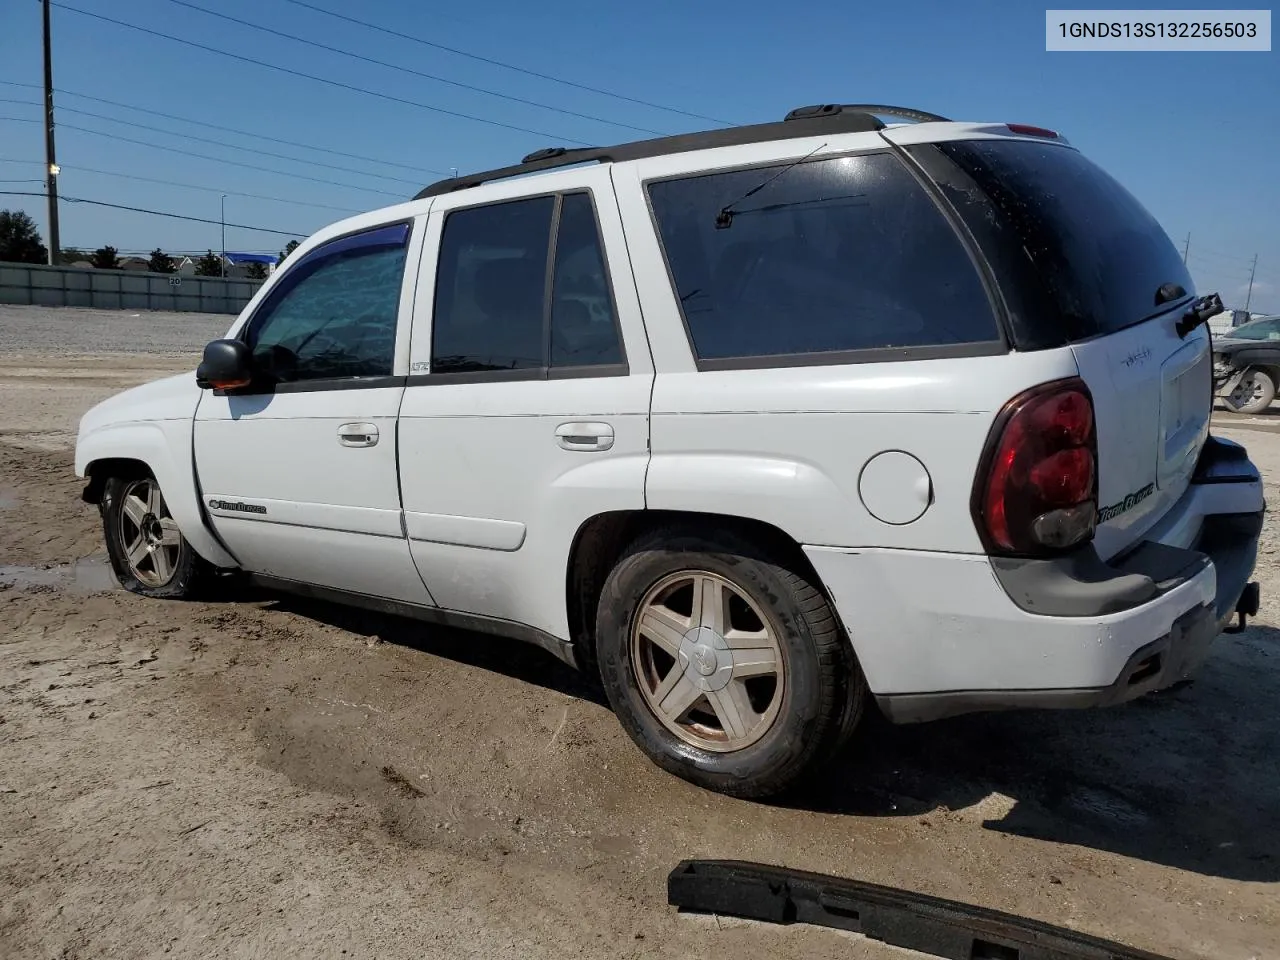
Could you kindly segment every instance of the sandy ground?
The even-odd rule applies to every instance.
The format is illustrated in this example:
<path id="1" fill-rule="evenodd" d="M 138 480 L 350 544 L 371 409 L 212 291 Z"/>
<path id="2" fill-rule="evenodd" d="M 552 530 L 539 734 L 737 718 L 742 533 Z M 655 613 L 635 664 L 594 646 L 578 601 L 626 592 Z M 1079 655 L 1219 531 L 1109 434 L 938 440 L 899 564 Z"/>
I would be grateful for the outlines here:
<path id="1" fill-rule="evenodd" d="M 232 591 L 210 603 L 150 602 L 115 589 L 102 561 L 97 513 L 80 502 L 69 449 L 78 415 L 99 398 L 133 383 L 193 366 L 200 344 L 226 330 L 227 319 L 0 309 L 0 827 L 0 957 L 8 958 L 624 957 L 791 958 L 911 956 L 849 934 L 679 915 L 665 904 L 665 874 L 685 856 L 741 857 L 844 875 L 1011 910 L 1180 958 L 1280 958 L 1280 657 L 1276 643 L 1280 568 L 1275 521 L 1269 521 L 1259 571 L 1265 604 L 1257 626 L 1223 639 L 1195 685 L 1108 712 L 972 716 L 911 729 L 872 724 L 823 785 L 783 806 L 731 800 L 695 789 L 654 769 L 628 741 L 595 691 L 544 653 L 515 644 L 302 601 Z M 1226 432 L 1249 444 L 1268 476 L 1280 478 L 1280 439 L 1263 424 Z"/>

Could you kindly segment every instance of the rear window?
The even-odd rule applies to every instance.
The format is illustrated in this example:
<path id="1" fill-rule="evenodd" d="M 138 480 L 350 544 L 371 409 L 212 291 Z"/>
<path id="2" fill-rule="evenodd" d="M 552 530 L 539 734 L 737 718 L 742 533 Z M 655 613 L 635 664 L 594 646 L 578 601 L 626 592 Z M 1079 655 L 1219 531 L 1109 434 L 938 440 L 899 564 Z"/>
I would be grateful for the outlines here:
<path id="1" fill-rule="evenodd" d="M 1166 311 L 1181 298 L 1160 304 L 1156 294 L 1164 284 L 1177 284 L 1190 296 L 1195 287 L 1176 247 L 1152 215 L 1122 185 L 1075 149 L 1055 144 L 1005 140 L 943 142 L 936 148 L 952 160 L 984 195 L 987 202 L 975 203 L 962 186 L 947 192 L 981 243 L 996 232 L 1008 233 L 1001 256 L 1030 267 L 1041 288 L 1040 307 L 1015 322 L 1031 340 L 1022 347 L 1050 346 L 1110 333 Z"/>
<path id="2" fill-rule="evenodd" d="M 1000 346 L 999 328 L 981 278 L 955 231 L 913 175 L 891 154 L 872 154 L 717 173 L 650 183 L 649 193 L 663 248 L 696 356 L 704 366 L 753 358 L 776 358 L 776 363 L 835 362 L 846 352 L 888 350 L 897 356 L 912 356 L 903 348 L 963 348 Z"/>

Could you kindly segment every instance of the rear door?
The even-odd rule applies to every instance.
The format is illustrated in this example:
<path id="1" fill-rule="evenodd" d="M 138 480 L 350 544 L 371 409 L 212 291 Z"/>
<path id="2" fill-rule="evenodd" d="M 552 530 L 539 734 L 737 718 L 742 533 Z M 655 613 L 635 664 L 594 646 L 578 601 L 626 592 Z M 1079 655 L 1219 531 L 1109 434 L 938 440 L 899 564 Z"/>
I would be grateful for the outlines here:
<path id="1" fill-rule="evenodd" d="M 977 137 L 909 148 L 942 188 L 973 233 L 997 275 L 1008 309 L 1015 346 L 1023 350 L 1069 347 L 1094 399 L 1099 450 L 1097 550 L 1105 559 L 1139 539 L 1184 494 L 1208 431 L 1212 404 L 1210 337 L 1204 326 L 1181 338 L 1175 326 L 1194 299 L 1194 285 L 1177 249 L 1159 224 L 1123 186 L 1076 150 L 1055 139 Z"/>
<path id="2" fill-rule="evenodd" d="M 543 175 L 531 194 L 529 182 L 512 181 L 475 191 L 463 190 L 437 199 L 429 218 L 414 313 L 410 376 L 399 418 L 400 464 L 406 530 L 413 558 L 440 608 L 525 624 L 566 639 L 566 564 L 574 538 L 585 521 L 599 513 L 643 509 L 652 367 L 607 167 Z"/>

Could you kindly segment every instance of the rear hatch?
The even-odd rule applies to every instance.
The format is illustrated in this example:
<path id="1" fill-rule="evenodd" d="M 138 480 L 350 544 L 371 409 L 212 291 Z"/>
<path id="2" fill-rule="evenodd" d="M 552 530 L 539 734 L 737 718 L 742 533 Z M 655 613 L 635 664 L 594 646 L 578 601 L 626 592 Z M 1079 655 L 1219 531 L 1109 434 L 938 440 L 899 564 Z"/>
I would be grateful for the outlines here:
<path id="1" fill-rule="evenodd" d="M 1212 406 L 1210 340 L 1203 325 L 1182 338 L 1175 327 L 1194 299 L 1193 283 L 1176 248 L 1159 224 L 1123 186 L 1076 150 L 1054 139 L 1018 139 L 985 137 L 909 147 L 970 228 L 992 269 L 1008 310 L 1014 345 L 1019 351 L 1069 347 L 1093 396 L 1098 438 L 1098 552 L 1107 559 L 1141 538 L 1185 492 L 1208 432 Z"/>

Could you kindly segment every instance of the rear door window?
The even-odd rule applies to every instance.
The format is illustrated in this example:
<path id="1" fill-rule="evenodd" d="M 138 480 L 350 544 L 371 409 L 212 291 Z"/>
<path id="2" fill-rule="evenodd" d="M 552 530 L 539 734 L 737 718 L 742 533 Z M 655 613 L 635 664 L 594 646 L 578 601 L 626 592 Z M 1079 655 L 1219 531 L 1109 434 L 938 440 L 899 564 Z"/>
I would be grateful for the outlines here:
<path id="1" fill-rule="evenodd" d="M 1126 188 L 1078 151 L 1060 144 L 990 138 L 913 147 L 983 246 L 993 262 L 1006 262 L 1016 272 L 1040 287 L 1025 298 L 1032 306 L 1014 319 L 1015 336 L 1023 349 L 1061 345 L 1117 331 L 1164 312 L 1193 295 L 1194 285 L 1178 250 L 1158 222 Z M 926 157 L 935 149 L 954 163 L 958 175 L 952 177 Z M 1183 288 L 1183 296 L 1157 299 L 1157 292 L 1166 284 Z"/>
<path id="2" fill-rule="evenodd" d="M 441 373 L 514 370 L 545 367 L 544 348 L 545 283 L 555 196 L 545 196 L 449 212 L 443 232 L 437 276 L 432 341 L 432 371 Z"/>
<path id="3" fill-rule="evenodd" d="M 550 323 L 550 364 L 552 368 L 606 366 L 623 363 L 623 354 L 596 217 L 590 196 L 584 192 L 563 196 L 557 232 Z"/>
<path id="4" fill-rule="evenodd" d="M 909 348 L 1001 348 L 998 324 L 980 275 L 955 231 L 913 175 L 891 154 L 869 154 L 652 182 L 648 191 L 667 262 L 696 356 L 703 367 L 832 362 L 886 356 L 912 356 Z"/>
<path id="5" fill-rule="evenodd" d="M 436 282 L 431 368 L 433 373 L 486 373 L 488 379 L 509 370 L 519 377 L 591 376 L 625 372 L 625 359 L 594 206 L 588 192 L 576 192 L 504 202 L 449 212 L 444 224 Z"/>

